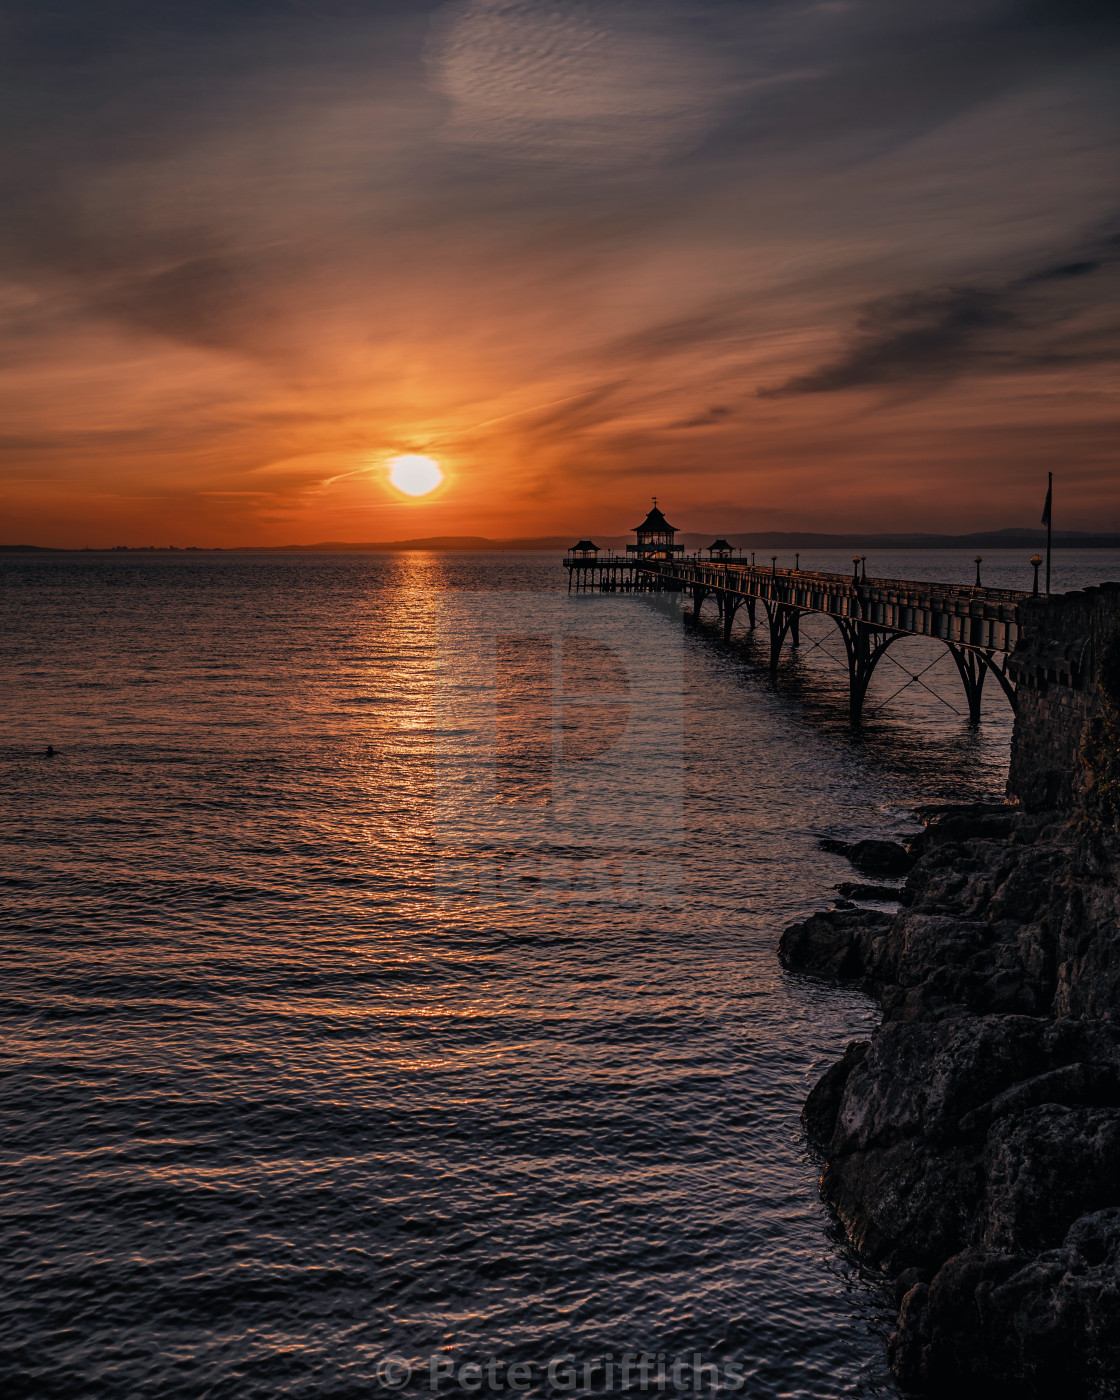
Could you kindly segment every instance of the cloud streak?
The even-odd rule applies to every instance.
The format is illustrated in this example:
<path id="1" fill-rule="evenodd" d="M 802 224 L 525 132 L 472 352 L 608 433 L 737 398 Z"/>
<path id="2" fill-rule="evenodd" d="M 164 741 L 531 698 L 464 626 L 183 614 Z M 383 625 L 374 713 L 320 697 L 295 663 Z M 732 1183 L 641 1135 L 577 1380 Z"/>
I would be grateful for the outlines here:
<path id="1" fill-rule="evenodd" d="M 1045 266 L 995 285 L 952 286 L 904 293 L 877 299 L 863 309 L 849 344 L 838 356 L 775 387 L 759 389 L 759 397 L 774 398 L 890 386 L 937 386 L 968 373 L 1005 374 L 1120 361 L 1120 314 L 1102 324 L 1084 324 L 1084 314 L 1099 307 L 1105 291 L 1097 284 L 1108 279 L 1113 295 L 1117 289 L 1116 265 L 1120 258 L 1120 238 L 1108 239 L 1095 254 Z M 1090 279 L 1094 281 L 1087 297 L 1082 284 Z"/>

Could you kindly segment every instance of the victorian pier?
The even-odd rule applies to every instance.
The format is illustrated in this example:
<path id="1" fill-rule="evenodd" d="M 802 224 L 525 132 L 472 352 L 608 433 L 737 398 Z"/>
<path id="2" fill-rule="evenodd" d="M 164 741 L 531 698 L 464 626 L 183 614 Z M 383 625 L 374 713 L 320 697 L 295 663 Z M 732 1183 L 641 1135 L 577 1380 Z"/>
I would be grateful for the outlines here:
<path id="1" fill-rule="evenodd" d="M 769 632 L 769 670 L 776 675 L 784 645 L 800 645 L 799 620 L 808 613 L 823 616 L 835 623 L 844 644 L 849 680 L 849 714 L 853 725 L 861 722 L 868 688 L 878 663 L 892 644 L 904 637 L 923 637 L 947 646 L 963 684 L 970 723 L 979 723 L 984 683 L 990 673 L 1013 708 L 1016 703 L 1016 677 L 1009 659 L 1021 636 L 1023 606 L 1038 593 L 939 583 L 866 577 L 857 558 L 851 575 L 778 568 L 775 555 L 767 567 L 735 556 L 734 548 L 721 538 L 708 548 L 708 559 L 688 558 L 657 502 L 635 532 L 636 540 L 623 555 L 600 550 L 590 539 L 580 540 L 564 557 L 571 592 L 675 592 L 691 595 L 692 605 L 684 616 L 695 625 L 708 598 L 714 601 L 724 640 L 730 641 L 735 620 L 742 610 L 751 631 L 764 622 Z M 1085 662 L 1074 642 L 1052 661 L 1052 684 L 1075 684 Z"/>

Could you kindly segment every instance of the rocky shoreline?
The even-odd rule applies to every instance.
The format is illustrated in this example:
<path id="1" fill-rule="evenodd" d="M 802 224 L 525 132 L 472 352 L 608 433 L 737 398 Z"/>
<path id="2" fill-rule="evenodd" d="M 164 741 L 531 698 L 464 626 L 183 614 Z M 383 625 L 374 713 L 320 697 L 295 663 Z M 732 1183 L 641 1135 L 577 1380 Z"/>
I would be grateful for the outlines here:
<path id="1" fill-rule="evenodd" d="M 891 1367 L 905 1388 L 940 1395 L 1111 1397 L 1120 1396 L 1120 779 L 1120 589 L 1105 587 L 1040 605 L 1019 657 L 1019 694 L 1008 805 L 941 806 L 918 811 L 925 829 L 906 849 L 886 843 L 828 844 L 848 855 L 862 876 L 907 874 L 901 890 L 850 882 L 839 888 L 857 899 L 900 899 L 898 912 L 856 906 L 850 897 L 784 931 L 778 953 L 787 970 L 862 986 L 881 1003 L 883 1020 L 868 1042 L 853 1042 L 810 1093 L 801 1117 L 825 1159 L 820 1188 L 859 1254 L 894 1279 L 900 1315 L 889 1345 Z M 1079 667 L 1054 668 L 1055 635 L 1068 637 L 1071 614 L 1088 622 L 1064 649 L 1079 648 Z"/>
<path id="2" fill-rule="evenodd" d="M 862 909 L 825 911 L 785 931 L 779 955 L 787 969 L 861 984 L 881 1002 L 884 1020 L 868 1042 L 854 1042 L 814 1088 L 803 1110 L 804 1125 L 827 1157 L 820 1188 L 861 1256 L 895 1278 L 901 1314 L 890 1344 L 891 1364 L 902 1383 L 916 1389 L 975 1388 L 986 1394 L 1115 1396 L 1120 1370 L 1120 1029 L 1109 1015 L 1120 983 L 1120 903 L 1114 877 L 1120 846 L 1104 851 L 1059 814 L 952 806 L 928 814 L 898 915 Z"/>

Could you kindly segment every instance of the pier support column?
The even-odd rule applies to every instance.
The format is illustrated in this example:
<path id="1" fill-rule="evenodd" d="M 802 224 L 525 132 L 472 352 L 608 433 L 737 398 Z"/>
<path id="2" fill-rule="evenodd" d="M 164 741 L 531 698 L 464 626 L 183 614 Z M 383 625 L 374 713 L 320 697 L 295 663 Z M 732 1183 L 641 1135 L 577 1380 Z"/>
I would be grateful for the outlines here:
<path id="1" fill-rule="evenodd" d="M 948 647 L 958 670 L 964 687 L 969 713 L 969 724 L 973 727 L 979 726 L 981 715 L 983 688 L 987 670 L 987 660 L 983 654 L 948 642 Z"/>
<path id="2" fill-rule="evenodd" d="M 1011 704 L 1013 711 L 1017 707 L 1014 687 L 994 658 L 994 651 L 990 649 L 981 650 L 963 647 L 953 643 L 947 643 L 963 683 L 969 710 L 969 724 L 974 727 L 980 724 L 984 681 L 989 672 L 995 677 Z"/>
<path id="3" fill-rule="evenodd" d="M 886 630 L 854 619 L 834 617 L 845 644 L 849 673 L 849 716 L 852 727 L 858 727 L 861 722 L 866 694 L 876 666 L 889 645 L 904 634 Z"/>
<path id="4" fill-rule="evenodd" d="M 761 599 L 767 614 L 770 638 L 770 655 L 769 668 L 772 677 L 776 675 L 779 666 L 782 644 L 787 636 L 796 626 L 800 611 L 784 604 Z"/>
<path id="5" fill-rule="evenodd" d="M 686 614 L 694 625 L 699 622 L 702 605 L 710 590 L 695 583 L 692 588 L 694 603 L 691 615 Z"/>
<path id="6" fill-rule="evenodd" d="M 724 594 L 721 599 L 723 631 L 723 642 L 730 643 L 732 629 L 736 613 L 744 600 L 729 594 Z"/>

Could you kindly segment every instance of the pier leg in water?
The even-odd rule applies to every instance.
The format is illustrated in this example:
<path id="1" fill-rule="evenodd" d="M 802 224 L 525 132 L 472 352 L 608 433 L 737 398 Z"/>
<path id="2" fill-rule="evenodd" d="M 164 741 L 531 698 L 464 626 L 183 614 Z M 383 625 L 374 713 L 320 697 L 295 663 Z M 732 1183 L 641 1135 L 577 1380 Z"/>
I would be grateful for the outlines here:
<path id="1" fill-rule="evenodd" d="M 778 603 L 772 603 L 762 598 L 763 606 L 766 608 L 770 634 L 770 676 L 776 675 L 780 661 L 781 647 L 786 636 L 795 626 L 801 610 Z"/>
<path id="2" fill-rule="evenodd" d="M 739 607 L 743 600 L 730 594 L 723 594 L 722 599 L 723 639 L 726 644 L 730 641 L 733 624 Z"/>
<path id="3" fill-rule="evenodd" d="M 864 701 L 875 667 L 889 645 L 904 634 L 884 629 L 849 618 L 834 618 L 844 640 L 848 663 L 850 688 L 849 703 L 850 721 L 854 728 L 861 723 Z"/>
<path id="4" fill-rule="evenodd" d="M 709 590 L 698 585 L 694 585 L 693 590 L 694 604 L 692 612 L 689 616 L 689 620 L 694 624 L 699 622 L 701 610 L 704 601 L 708 594 Z"/>
<path id="5" fill-rule="evenodd" d="M 964 686 L 969 709 L 969 724 L 976 727 L 980 722 L 984 681 L 989 671 L 994 675 L 1014 709 L 1016 702 L 1015 688 L 994 660 L 994 652 L 989 649 L 980 650 L 962 647 L 950 642 L 948 648 L 953 657 Z"/>

